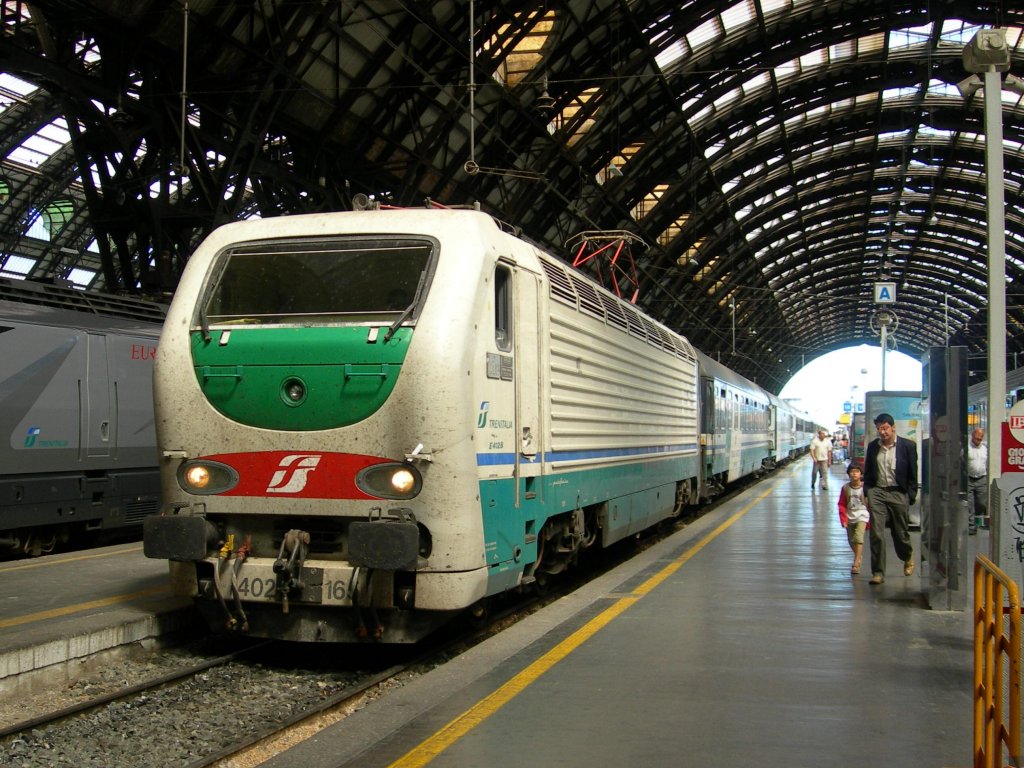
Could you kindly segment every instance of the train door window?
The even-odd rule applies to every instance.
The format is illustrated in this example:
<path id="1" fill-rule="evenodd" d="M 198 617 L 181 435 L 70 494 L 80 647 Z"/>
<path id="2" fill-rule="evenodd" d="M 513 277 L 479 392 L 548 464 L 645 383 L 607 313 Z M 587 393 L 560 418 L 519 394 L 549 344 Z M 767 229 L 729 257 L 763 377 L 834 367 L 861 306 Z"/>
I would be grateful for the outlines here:
<path id="1" fill-rule="evenodd" d="M 715 425 L 717 418 L 717 411 L 719 407 L 719 399 L 715 397 L 716 392 L 713 381 L 704 379 L 703 382 L 703 400 L 700 417 L 701 421 L 701 432 L 707 434 L 715 432 Z"/>
<path id="2" fill-rule="evenodd" d="M 499 265 L 495 270 L 494 291 L 495 342 L 499 350 L 510 351 L 512 346 L 511 278 L 512 274 L 509 268 Z"/>

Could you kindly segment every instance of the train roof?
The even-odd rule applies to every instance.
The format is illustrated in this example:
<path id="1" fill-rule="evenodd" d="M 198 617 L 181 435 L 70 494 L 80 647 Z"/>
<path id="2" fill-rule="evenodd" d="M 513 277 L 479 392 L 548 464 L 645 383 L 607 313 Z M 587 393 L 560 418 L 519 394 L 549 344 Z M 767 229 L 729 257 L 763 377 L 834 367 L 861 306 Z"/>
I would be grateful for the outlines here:
<path id="1" fill-rule="evenodd" d="M 757 393 L 764 397 L 768 398 L 770 394 L 768 391 L 704 353 L 696 350 L 702 371 L 706 371 L 717 378 L 749 391 Z"/>
<path id="2" fill-rule="evenodd" d="M 0 317 L 24 322 L 92 329 L 112 329 L 126 331 L 143 331 L 151 333 L 162 325 L 166 313 L 167 305 L 137 297 L 89 292 L 63 286 L 0 278 Z"/>
<path id="3" fill-rule="evenodd" d="M 1024 386 L 1024 366 L 1006 371 L 1006 387 L 1008 393 L 1020 388 Z M 988 391 L 988 380 L 971 385 L 968 389 L 968 401 L 972 403 L 987 399 Z"/>

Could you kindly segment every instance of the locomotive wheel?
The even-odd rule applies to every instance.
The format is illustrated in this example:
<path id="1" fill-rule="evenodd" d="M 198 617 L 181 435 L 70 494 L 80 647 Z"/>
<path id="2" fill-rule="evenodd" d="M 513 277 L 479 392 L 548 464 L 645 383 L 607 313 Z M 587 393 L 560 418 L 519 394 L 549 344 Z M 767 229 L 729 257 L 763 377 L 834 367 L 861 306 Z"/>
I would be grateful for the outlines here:
<path id="1" fill-rule="evenodd" d="M 472 605 L 467 612 L 467 618 L 470 624 L 477 629 L 482 628 L 488 624 L 490 620 L 490 605 L 488 599 L 483 599 Z"/>
<path id="2" fill-rule="evenodd" d="M 535 594 L 542 597 L 548 593 L 550 585 L 550 578 L 549 574 L 538 571 L 534 573 L 535 579 L 530 586 Z"/>

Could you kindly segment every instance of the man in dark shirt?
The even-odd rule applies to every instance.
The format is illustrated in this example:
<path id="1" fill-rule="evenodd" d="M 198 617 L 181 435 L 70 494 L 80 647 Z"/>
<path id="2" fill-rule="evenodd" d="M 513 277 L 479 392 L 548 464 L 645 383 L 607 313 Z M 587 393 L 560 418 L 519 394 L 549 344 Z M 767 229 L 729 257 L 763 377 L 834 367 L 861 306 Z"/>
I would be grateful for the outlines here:
<path id="1" fill-rule="evenodd" d="M 866 450 L 864 480 L 871 517 L 870 534 L 871 567 L 872 571 L 871 584 L 878 585 L 884 582 L 886 548 L 884 538 L 887 515 L 891 523 L 892 539 L 897 555 L 904 563 L 904 576 L 911 576 L 915 566 L 909 531 L 909 507 L 915 503 L 918 490 L 918 460 L 916 443 L 896 435 L 893 416 L 882 412 L 873 419 L 879 438 L 869 443 Z"/>

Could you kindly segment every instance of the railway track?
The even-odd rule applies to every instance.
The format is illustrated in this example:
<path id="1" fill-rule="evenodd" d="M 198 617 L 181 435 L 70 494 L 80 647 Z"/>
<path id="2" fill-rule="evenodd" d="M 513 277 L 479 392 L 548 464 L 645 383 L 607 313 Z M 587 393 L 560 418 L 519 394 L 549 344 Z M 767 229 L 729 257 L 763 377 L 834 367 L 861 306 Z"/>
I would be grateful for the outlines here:
<path id="1" fill-rule="evenodd" d="M 317 651 L 338 654 L 333 645 L 301 649 L 307 663 L 297 666 L 287 663 L 294 650 L 283 643 L 264 641 L 230 653 L 203 658 L 129 685 L 0 728 L 0 764 L 29 768 L 65 765 L 117 765 L 121 768 L 175 766 L 191 768 L 226 765 L 238 768 L 251 752 L 260 755 L 252 766 L 288 746 L 291 733 L 299 728 L 309 735 L 342 718 L 367 696 L 382 695 L 390 686 L 402 684 L 400 677 L 418 674 L 445 661 L 496 632 L 519 613 L 533 610 L 541 601 L 531 596 L 490 617 L 486 626 L 453 631 L 390 665 L 369 645 L 353 649 L 351 662 L 333 666 L 317 657 Z M 388 648 L 389 657 L 402 657 L 403 652 Z M 559 596 L 553 592 L 544 602 Z"/>
<path id="2" fill-rule="evenodd" d="M 386 656 L 374 656 L 372 645 L 362 645 L 343 665 L 337 666 L 337 646 L 300 646 L 297 658 L 295 645 L 266 640 L 225 654 L 205 653 L 202 657 L 110 692 L 0 728 L 0 764 L 29 768 L 63 765 L 117 765 L 123 768 L 166 766 L 241 768 L 258 763 L 343 718 L 367 696 L 385 695 L 390 687 L 404 684 L 402 679 L 440 664 L 609 569 L 695 519 L 688 516 L 606 551 L 551 583 L 544 593 L 497 601 L 483 626 L 445 632 L 429 643 L 403 650 L 389 646 Z M 700 516 L 739 490 L 733 490 L 693 513 Z M 332 664 L 311 659 L 317 652 L 331 649 Z"/>

